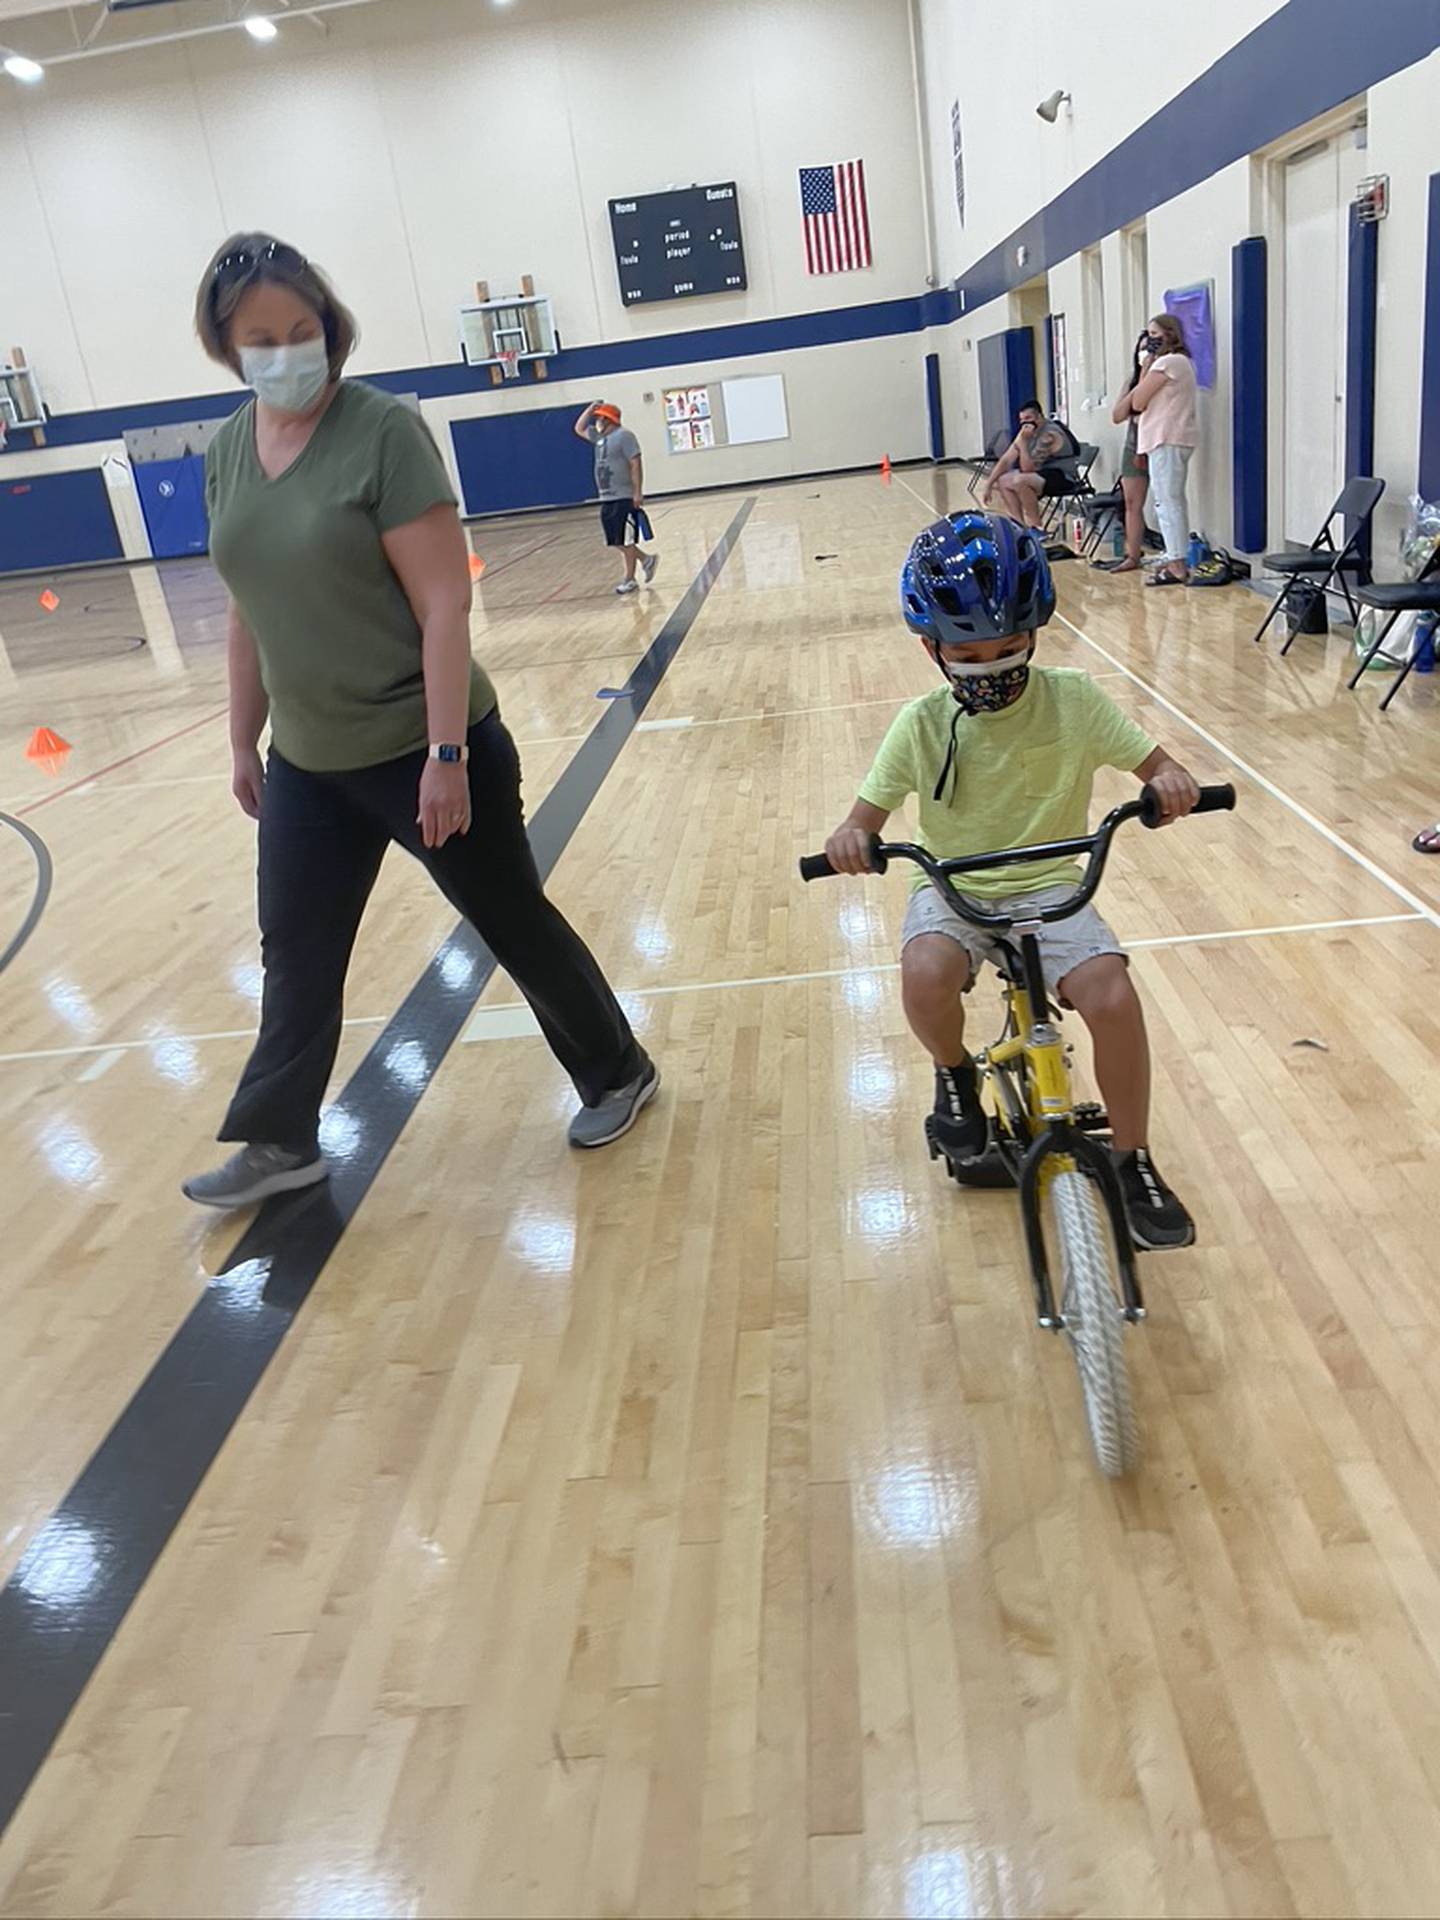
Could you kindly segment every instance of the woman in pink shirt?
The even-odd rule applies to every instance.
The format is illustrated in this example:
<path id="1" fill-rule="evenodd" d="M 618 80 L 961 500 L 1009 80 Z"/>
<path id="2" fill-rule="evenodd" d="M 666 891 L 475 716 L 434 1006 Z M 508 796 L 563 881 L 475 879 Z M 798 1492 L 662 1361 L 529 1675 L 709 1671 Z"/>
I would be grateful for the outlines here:
<path id="1" fill-rule="evenodd" d="M 1149 356 L 1139 382 L 1116 406 L 1116 416 L 1138 415 L 1138 451 L 1147 456 L 1150 483 L 1164 546 L 1163 556 L 1146 584 L 1157 587 L 1187 582 L 1189 521 L 1186 491 L 1187 468 L 1198 440 L 1195 372 L 1179 319 L 1168 313 L 1153 317 L 1148 324 L 1147 344 Z"/>

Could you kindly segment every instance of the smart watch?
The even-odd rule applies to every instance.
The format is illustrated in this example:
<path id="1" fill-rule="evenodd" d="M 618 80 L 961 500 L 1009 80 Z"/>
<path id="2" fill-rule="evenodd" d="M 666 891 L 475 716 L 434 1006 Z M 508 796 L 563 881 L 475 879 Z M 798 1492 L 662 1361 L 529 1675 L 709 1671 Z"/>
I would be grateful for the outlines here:
<path id="1" fill-rule="evenodd" d="M 429 758 L 447 764 L 464 764 L 469 761 L 469 745 L 457 744 L 432 744 L 429 748 Z"/>

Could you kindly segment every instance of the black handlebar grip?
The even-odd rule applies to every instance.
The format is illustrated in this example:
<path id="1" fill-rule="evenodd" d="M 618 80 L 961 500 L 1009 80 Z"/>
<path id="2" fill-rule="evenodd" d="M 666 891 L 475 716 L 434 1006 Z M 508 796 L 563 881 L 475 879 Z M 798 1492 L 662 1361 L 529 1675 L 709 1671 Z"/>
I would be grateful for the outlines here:
<path id="1" fill-rule="evenodd" d="M 1203 787 L 1193 812 L 1200 813 L 1234 810 L 1238 801 L 1234 785 L 1229 783 Z"/>
<path id="2" fill-rule="evenodd" d="M 821 853 L 801 857 L 799 861 L 799 871 L 801 879 L 807 882 L 828 877 L 835 877 L 837 870 L 832 867 L 827 854 Z"/>
<path id="3" fill-rule="evenodd" d="M 1196 814 L 1224 810 L 1233 810 L 1236 805 L 1236 791 L 1232 784 L 1202 787 L 1192 813 Z M 1162 825 L 1165 818 L 1159 798 L 1152 786 L 1146 784 L 1140 794 L 1141 820 L 1146 828 L 1156 828 Z"/>

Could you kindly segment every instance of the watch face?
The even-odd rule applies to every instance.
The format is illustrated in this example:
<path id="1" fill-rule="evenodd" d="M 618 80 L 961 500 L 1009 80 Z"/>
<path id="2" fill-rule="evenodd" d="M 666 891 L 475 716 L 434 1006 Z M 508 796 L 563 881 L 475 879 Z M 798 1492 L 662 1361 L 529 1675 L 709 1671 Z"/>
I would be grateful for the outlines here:
<path id="1" fill-rule="evenodd" d="M 441 762 L 458 763 L 461 757 L 461 751 L 459 747 L 454 745 L 441 745 L 438 749 L 437 757 Z"/>

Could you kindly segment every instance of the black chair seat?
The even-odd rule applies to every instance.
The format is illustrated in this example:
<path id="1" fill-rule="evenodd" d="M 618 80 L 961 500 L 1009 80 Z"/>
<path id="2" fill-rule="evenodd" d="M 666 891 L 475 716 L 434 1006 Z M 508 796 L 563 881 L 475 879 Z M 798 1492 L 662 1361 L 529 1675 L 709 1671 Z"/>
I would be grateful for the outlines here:
<path id="1" fill-rule="evenodd" d="M 1440 578 L 1416 581 L 1365 585 L 1356 588 L 1356 597 L 1362 604 L 1386 611 L 1421 611 L 1440 610 Z"/>
<path id="2" fill-rule="evenodd" d="M 1080 508 L 1082 515 L 1087 518 L 1114 511 L 1123 506 L 1124 500 L 1123 494 L 1118 488 L 1090 495 L 1083 502 Z"/>
<path id="3" fill-rule="evenodd" d="M 1295 575 L 1328 575 L 1333 567 L 1336 572 L 1361 573 L 1365 571 L 1365 563 L 1359 555 L 1345 556 L 1336 567 L 1336 555 L 1331 551 L 1297 553 L 1285 552 L 1264 555 L 1263 565 L 1267 570 Z"/>

